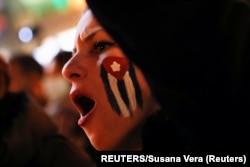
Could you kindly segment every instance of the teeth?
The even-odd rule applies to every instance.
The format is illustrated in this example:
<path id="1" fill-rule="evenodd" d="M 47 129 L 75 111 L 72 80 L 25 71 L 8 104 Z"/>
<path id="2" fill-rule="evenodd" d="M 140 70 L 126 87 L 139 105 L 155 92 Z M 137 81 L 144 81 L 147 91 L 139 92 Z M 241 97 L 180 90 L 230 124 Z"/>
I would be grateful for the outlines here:
<path id="1" fill-rule="evenodd" d="M 76 104 L 81 108 L 81 113 L 82 111 L 83 117 L 85 115 L 90 111 L 91 111 L 95 104 L 95 102 L 91 99 L 85 96 L 78 96 L 80 97 L 76 97 L 75 100 Z"/>

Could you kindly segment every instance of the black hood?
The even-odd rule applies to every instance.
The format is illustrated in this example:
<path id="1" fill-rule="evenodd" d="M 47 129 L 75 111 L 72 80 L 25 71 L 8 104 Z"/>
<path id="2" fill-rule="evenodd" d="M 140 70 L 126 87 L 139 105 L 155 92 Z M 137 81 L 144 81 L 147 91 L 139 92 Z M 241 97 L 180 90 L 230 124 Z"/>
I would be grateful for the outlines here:
<path id="1" fill-rule="evenodd" d="M 167 93 L 174 91 L 183 96 L 188 96 L 189 99 L 203 98 L 198 96 L 202 93 L 210 94 L 218 90 L 218 87 L 232 80 L 231 76 L 232 68 L 234 61 L 232 57 L 232 44 L 230 40 L 235 40 L 232 33 L 240 33 L 237 28 L 229 34 L 227 29 L 234 24 L 238 24 L 235 19 L 231 22 L 227 21 L 234 18 L 230 14 L 235 12 L 237 17 L 241 17 L 239 11 L 243 14 L 247 7 L 237 7 L 238 1 L 154 1 L 136 1 L 131 2 L 127 1 L 115 1 L 87 0 L 88 5 L 104 28 L 108 31 L 119 44 L 127 56 L 137 64 L 141 68 L 156 91 L 156 96 L 162 101 L 162 93 L 165 98 Z M 243 18 L 242 20 L 247 19 L 249 12 Z"/>
<path id="2" fill-rule="evenodd" d="M 248 103 L 250 99 L 249 83 L 250 69 L 249 71 L 250 35 L 250 5 L 248 0 L 200 1 L 166 1 L 160 0 L 131 1 L 121 1 L 113 0 L 109 1 L 97 0 L 87 0 L 87 4 L 93 12 L 97 19 L 118 43 L 129 58 L 142 69 L 153 89 L 157 98 L 170 115 L 178 116 L 180 121 L 188 128 L 201 134 L 207 142 L 205 142 L 204 147 L 210 148 L 215 141 L 220 143 L 218 147 L 228 146 L 237 148 L 241 147 L 246 148 L 243 144 L 247 143 L 248 138 L 245 134 L 248 120 L 247 113 L 249 109 Z M 233 134 L 232 129 L 237 129 Z"/>

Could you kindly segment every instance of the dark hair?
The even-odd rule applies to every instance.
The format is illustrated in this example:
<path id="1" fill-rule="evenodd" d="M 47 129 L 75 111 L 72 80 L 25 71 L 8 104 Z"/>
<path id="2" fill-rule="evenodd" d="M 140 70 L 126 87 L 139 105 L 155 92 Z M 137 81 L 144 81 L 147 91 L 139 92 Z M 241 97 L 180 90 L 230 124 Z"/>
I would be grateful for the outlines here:
<path id="1" fill-rule="evenodd" d="M 90 9 L 100 23 L 119 45 L 124 52 L 143 72 L 147 77 L 154 89 L 155 96 L 168 114 L 168 120 L 173 120 L 182 126 L 184 131 L 198 138 L 201 149 L 213 150 L 211 149 L 226 150 L 232 149 L 245 150 L 249 145 L 249 138 L 246 133 L 249 129 L 247 117 L 249 109 L 249 67 L 250 21 L 250 4 L 248 0 L 210 1 L 147 1 L 130 3 L 125 1 L 108 1 L 86 0 Z"/>
<path id="2" fill-rule="evenodd" d="M 72 52 L 70 51 L 60 50 L 56 55 L 54 58 L 54 60 L 58 66 L 59 70 L 61 70 L 66 62 L 72 57 Z"/>
<path id="3" fill-rule="evenodd" d="M 42 65 L 37 62 L 31 55 L 22 53 L 16 53 L 18 54 L 14 54 L 14 55 L 10 60 L 10 64 L 15 63 L 19 65 L 20 65 L 20 66 L 25 73 L 35 72 L 36 73 L 40 75 L 40 76 L 44 76 L 42 75 L 44 74 Z"/>
<path id="4" fill-rule="evenodd" d="M 9 78 L 7 69 L 8 67 L 7 68 L 7 63 L 5 62 L 3 58 L 0 57 L 0 75 L 3 75 L 5 84 L 8 86 L 10 81 Z"/>

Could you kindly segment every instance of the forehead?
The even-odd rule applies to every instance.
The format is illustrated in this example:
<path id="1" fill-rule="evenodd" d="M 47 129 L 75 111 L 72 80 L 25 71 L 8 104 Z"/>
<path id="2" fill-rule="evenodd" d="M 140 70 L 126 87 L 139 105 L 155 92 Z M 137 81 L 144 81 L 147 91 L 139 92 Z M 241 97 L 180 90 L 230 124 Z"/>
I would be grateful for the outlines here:
<path id="1" fill-rule="evenodd" d="M 91 10 L 88 9 L 88 10 L 84 12 L 81 18 L 78 23 L 76 34 L 76 37 L 79 37 L 80 34 L 81 38 L 101 29 L 101 26 L 100 25 L 93 15 L 91 11 Z"/>

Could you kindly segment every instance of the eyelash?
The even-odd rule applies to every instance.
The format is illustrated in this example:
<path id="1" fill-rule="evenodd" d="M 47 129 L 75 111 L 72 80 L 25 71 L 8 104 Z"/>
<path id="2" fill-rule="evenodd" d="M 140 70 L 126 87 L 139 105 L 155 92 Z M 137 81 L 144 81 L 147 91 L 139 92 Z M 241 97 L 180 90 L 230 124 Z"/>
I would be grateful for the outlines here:
<path id="1" fill-rule="evenodd" d="M 100 53 L 105 50 L 109 47 L 113 46 L 114 45 L 116 44 L 114 42 L 104 41 L 97 41 L 96 43 L 95 41 L 95 45 L 94 43 L 92 50 L 91 48 L 91 53 L 98 54 L 96 53 Z"/>

